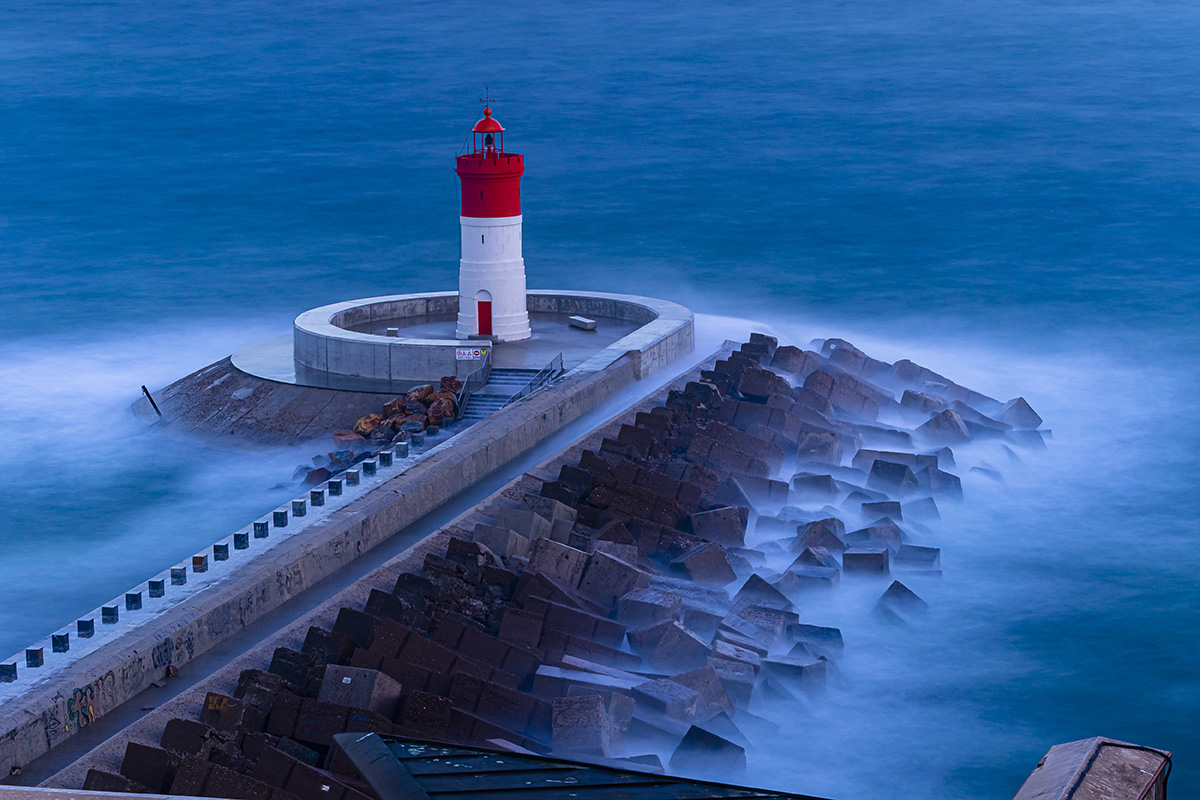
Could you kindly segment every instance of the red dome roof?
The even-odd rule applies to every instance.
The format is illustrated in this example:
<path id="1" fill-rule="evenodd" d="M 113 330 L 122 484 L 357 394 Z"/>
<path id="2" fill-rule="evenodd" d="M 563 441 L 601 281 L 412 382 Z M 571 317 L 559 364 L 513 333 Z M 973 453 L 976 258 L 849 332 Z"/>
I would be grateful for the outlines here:
<path id="1" fill-rule="evenodd" d="M 492 111 L 489 107 L 485 107 L 484 111 L 485 117 L 477 122 L 472 128 L 472 132 L 479 133 L 496 133 L 505 130 L 497 121 L 491 118 Z"/>

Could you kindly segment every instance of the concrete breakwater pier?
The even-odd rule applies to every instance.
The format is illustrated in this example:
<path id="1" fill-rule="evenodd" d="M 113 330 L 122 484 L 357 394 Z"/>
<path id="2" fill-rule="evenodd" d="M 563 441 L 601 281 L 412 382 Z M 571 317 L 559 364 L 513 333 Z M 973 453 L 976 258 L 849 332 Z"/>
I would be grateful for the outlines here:
<path id="1" fill-rule="evenodd" d="M 834 590 L 842 577 L 879 583 L 878 613 L 899 622 L 921 613 L 923 602 L 891 570 L 928 574 L 939 569 L 937 548 L 914 543 L 915 519 L 935 520 L 937 503 L 960 496 L 953 450 L 984 442 L 1038 446 L 1040 420 L 1019 398 L 1006 404 L 978 395 L 910 362 L 877 363 L 844 342 L 824 341 L 820 353 L 778 346 L 766 336 L 732 346 L 676 383 L 551 459 L 265 645 L 217 673 L 201 688 L 162 708 L 53 778 L 47 785 L 215 796 L 356 796 L 366 788 L 331 739 L 345 730 L 366 731 L 654 765 L 658 758 L 675 771 L 737 770 L 754 740 L 773 734 L 772 711 L 820 694 L 843 648 L 839 631 L 800 617 L 806 593 Z"/>
<path id="2" fill-rule="evenodd" d="M 616 314 L 635 305 L 640 316 L 634 330 L 592 339 L 589 347 L 575 346 L 564 372 L 551 385 L 474 424 L 462 421 L 450 439 L 446 430 L 404 459 L 392 452 L 390 468 L 374 458 L 375 477 L 354 469 L 356 486 L 345 475 L 301 492 L 293 503 L 304 502 L 320 491 L 327 504 L 295 519 L 291 502 L 190 560 L 143 583 L 42 642 L 34 643 L 8 665 L 0 686 L 0 769 L 23 766 L 64 742 L 177 669 L 246 628 L 502 467 L 626 387 L 690 352 L 694 344 L 692 312 L 671 302 L 617 295 L 589 295 L 572 305 Z M 393 396 L 284 383 L 243 372 L 226 359 L 180 380 L 159 395 L 165 429 L 235 439 L 240 442 L 290 442 L 317 419 L 327 433 Z"/>

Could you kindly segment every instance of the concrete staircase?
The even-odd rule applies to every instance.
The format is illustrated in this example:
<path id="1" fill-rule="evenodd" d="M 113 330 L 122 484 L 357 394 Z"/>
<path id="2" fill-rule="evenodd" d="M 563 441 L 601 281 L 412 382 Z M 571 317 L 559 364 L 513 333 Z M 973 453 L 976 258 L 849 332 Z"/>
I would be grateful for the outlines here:
<path id="1" fill-rule="evenodd" d="M 467 423 L 480 420 L 506 405 L 542 371 L 537 369 L 507 369 L 495 368 L 491 371 L 489 382 L 470 395 L 461 419 Z"/>

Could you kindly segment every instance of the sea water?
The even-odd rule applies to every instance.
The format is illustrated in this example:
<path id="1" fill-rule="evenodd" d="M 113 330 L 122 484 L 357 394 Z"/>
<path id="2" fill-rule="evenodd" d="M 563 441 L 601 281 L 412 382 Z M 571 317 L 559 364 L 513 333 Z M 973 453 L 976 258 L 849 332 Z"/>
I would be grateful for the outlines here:
<path id="1" fill-rule="evenodd" d="M 965 499 L 921 536 L 943 550 L 944 578 L 913 582 L 932 607 L 926 620 L 898 630 L 871 620 L 874 589 L 856 585 L 800 611 L 807 622 L 842 624 L 848 642 L 841 675 L 824 698 L 782 723 L 787 735 L 751 753 L 746 782 L 841 798 L 1000 798 L 1011 796 L 1050 744 L 1101 734 L 1176 751 L 1172 793 L 1200 792 L 1195 719 L 1200 718 L 1200 524 L 1196 523 L 1200 217 L 1200 17 L 1188 2 L 668 3 L 279 3 L 211 1 L 141 4 L 68 2 L 0 5 L 0 612 L 0 652 L 13 653 L 279 504 L 301 453 L 222 451 L 149 433 L 126 412 L 144 384 L 156 389 L 250 341 L 283 334 L 299 311 L 338 299 L 452 288 L 457 268 L 457 186 L 452 166 L 488 90 L 509 149 L 525 153 L 525 251 L 531 287 L 598 289 L 663 296 L 697 308 L 704 330 L 741 336 L 756 328 L 804 346 L 811 337 L 844 336 L 879 358 L 909 357 L 1002 400 L 1023 394 L 1055 432 L 1047 450 L 997 462 L 1004 484 L 968 472 Z"/>

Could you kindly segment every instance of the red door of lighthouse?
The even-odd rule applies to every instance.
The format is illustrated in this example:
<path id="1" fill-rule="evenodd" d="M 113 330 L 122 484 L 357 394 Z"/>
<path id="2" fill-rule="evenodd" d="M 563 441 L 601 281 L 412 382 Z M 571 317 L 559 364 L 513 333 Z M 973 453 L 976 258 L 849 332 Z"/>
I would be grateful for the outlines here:
<path id="1" fill-rule="evenodd" d="M 492 302 L 489 300 L 477 300 L 478 334 L 484 336 L 490 336 L 492 333 Z"/>

